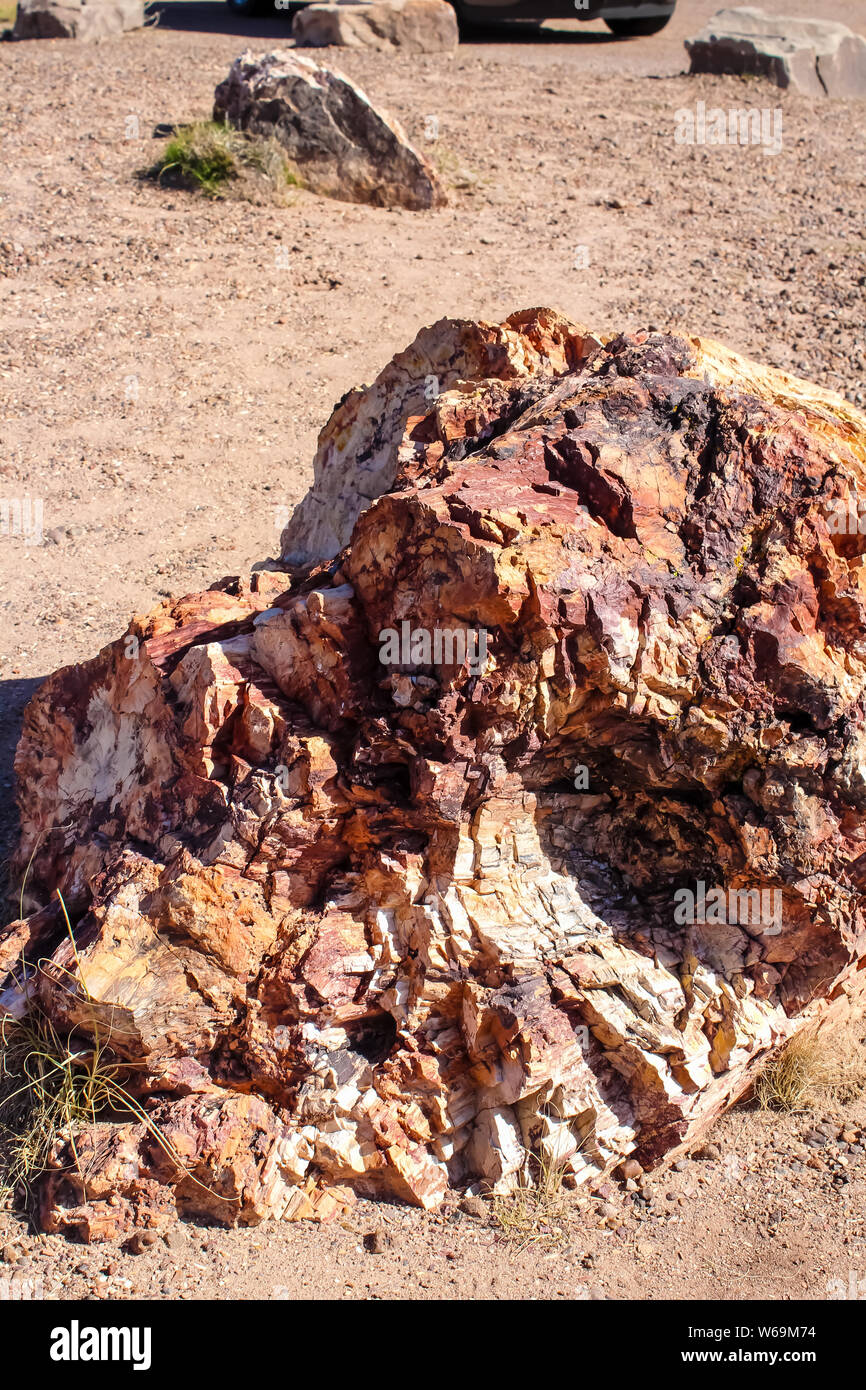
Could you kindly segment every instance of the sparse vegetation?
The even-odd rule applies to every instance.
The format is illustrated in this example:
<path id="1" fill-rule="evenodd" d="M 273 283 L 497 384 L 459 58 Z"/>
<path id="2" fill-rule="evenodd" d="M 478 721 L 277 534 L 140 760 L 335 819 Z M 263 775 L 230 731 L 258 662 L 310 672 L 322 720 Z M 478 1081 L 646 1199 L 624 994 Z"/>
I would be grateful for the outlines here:
<path id="1" fill-rule="evenodd" d="M 252 186 L 269 186 L 274 195 L 283 194 L 300 183 L 278 141 L 261 139 L 218 122 L 200 121 L 176 129 L 159 158 L 148 172 L 148 176 L 160 182 L 199 191 L 210 197 L 249 196 Z"/>
<path id="2" fill-rule="evenodd" d="M 108 1039 L 102 1039 L 97 1029 L 93 1038 L 62 1035 L 34 1001 L 20 1019 L 7 1014 L 0 1019 L 0 1205 L 15 1197 L 28 1206 L 35 1183 L 48 1167 L 50 1155 L 58 1139 L 67 1139 L 77 1166 L 75 1138 L 82 1126 L 102 1120 L 134 1120 L 146 1125 L 156 1142 L 183 1172 L 188 1172 L 179 1155 L 155 1126 L 121 1079 L 132 1065 L 116 1055 Z M 90 1001 L 66 905 L 57 891 L 78 972 L 72 982 Z M 188 1173 L 197 1186 L 203 1185 Z"/>
<path id="3" fill-rule="evenodd" d="M 118 1098 L 117 1067 L 108 1063 L 103 1049 L 88 1042 L 78 1047 L 72 1038 L 63 1039 L 39 1010 L 33 1010 L 21 1020 L 5 1019 L 0 1023 L 0 1195 L 7 1197 L 17 1191 L 28 1196 L 36 1179 L 45 1171 L 52 1147 L 60 1135 L 72 1138 L 81 1124 L 94 1122 L 109 1108 L 115 1108 Z"/>
<path id="4" fill-rule="evenodd" d="M 531 1245 L 555 1245 L 565 1238 L 565 1232 L 561 1223 L 565 1219 L 564 1164 L 529 1154 L 525 1169 L 529 1170 L 527 1177 L 522 1174 L 520 1184 L 512 1193 L 495 1195 L 491 1207 L 491 1214 L 502 1239 L 514 1243 L 520 1251 Z"/>
<path id="5" fill-rule="evenodd" d="M 156 1143 L 197 1186 L 211 1192 L 187 1170 L 177 1151 L 156 1127 L 121 1078 L 130 1065 L 120 1059 L 101 1041 L 60 1035 L 43 1012 L 34 1006 L 23 1019 L 0 1019 L 0 1205 L 14 1197 L 27 1207 L 37 1181 L 47 1169 L 52 1150 L 59 1139 L 68 1140 L 77 1167 L 76 1136 L 84 1126 L 105 1120 L 136 1121 L 146 1126 Z M 229 1204 L 235 1199 L 219 1197 Z"/>
<path id="6" fill-rule="evenodd" d="M 64 1038 L 33 1000 L 24 1016 L 0 1018 L 0 1199 L 15 1194 L 28 1198 L 34 1183 L 46 1169 L 51 1150 L 60 1135 L 69 1139 L 74 1153 L 76 1132 L 82 1124 L 93 1123 L 104 1114 L 120 1111 L 124 1116 L 141 1113 L 138 1104 L 127 1094 L 118 1079 L 122 1064 L 97 1036 L 77 1043 L 73 1035 Z M 78 976 L 87 997 L 72 926 L 62 896 L 57 893 L 78 970 Z M 28 863 L 21 889 L 21 910 L 23 915 L 23 893 L 30 867 Z"/>
<path id="7" fill-rule="evenodd" d="M 866 1051 L 860 1032 L 852 1026 L 834 1033 L 815 1033 L 795 1036 L 763 1069 L 755 1085 L 755 1097 L 761 1108 L 800 1112 L 834 1101 L 847 1101 L 857 1096 L 866 1085 Z"/>
<path id="8" fill-rule="evenodd" d="M 482 185 L 483 181 L 478 173 L 467 165 L 455 151 L 439 140 L 433 148 L 424 150 L 430 161 L 437 170 L 446 185 L 455 191 L 474 189 Z"/>

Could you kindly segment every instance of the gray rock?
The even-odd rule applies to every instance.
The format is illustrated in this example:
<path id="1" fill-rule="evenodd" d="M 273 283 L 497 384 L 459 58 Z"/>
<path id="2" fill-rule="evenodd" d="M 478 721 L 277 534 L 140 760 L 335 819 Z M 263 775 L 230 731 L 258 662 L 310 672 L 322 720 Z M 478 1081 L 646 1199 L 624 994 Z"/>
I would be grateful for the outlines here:
<path id="1" fill-rule="evenodd" d="M 817 1123 L 814 1127 L 818 1132 L 826 1136 L 830 1139 L 834 1139 L 838 1138 L 842 1131 L 842 1127 L 837 1121 L 831 1120 L 826 1120 Z"/>
<path id="2" fill-rule="evenodd" d="M 258 57 L 247 49 L 233 64 L 227 79 L 216 88 L 214 117 L 254 134 L 275 138 L 283 145 L 303 184 L 314 192 L 352 202 L 421 210 L 443 205 L 447 199 L 428 160 L 413 147 L 399 124 L 372 104 L 367 96 L 344 75 L 292 50 L 280 50 Z"/>
<path id="3" fill-rule="evenodd" d="M 822 1133 L 818 1129 L 814 1129 L 805 1135 L 804 1143 L 811 1148 L 826 1147 L 830 1142 L 828 1136 Z"/>
<path id="4" fill-rule="evenodd" d="M 385 52 L 399 47 L 409 53 L 454 52 L 459 40 L 456 12 L 446 0 L 366 0 L 362 3 L 352 0 L 336 0 L 336 3 L 312 4 L 297 12 L 293 20 L 292 35 L 299 46 L 333 46 L 366 47 Z"/>
<path id="5" fill-rule="evenodd" d="M 145 26 L 144 0 L 19 0 L 16 19 L 12 34 L 13 39 L 68 38 L 90 41 L 112 36 Z"/>
<path id="6" fill-rule="evenodd" d="M 769 15 L 757 8 L 741 7 L 720 10 L 696 37 L 686 41 L 692 73 L 736 74 L 764 77 L 781 88 L 794 88 L 810 95 L 840 98 L 866 98 L 866 41 L 842 24 L 829 21 Z"/>

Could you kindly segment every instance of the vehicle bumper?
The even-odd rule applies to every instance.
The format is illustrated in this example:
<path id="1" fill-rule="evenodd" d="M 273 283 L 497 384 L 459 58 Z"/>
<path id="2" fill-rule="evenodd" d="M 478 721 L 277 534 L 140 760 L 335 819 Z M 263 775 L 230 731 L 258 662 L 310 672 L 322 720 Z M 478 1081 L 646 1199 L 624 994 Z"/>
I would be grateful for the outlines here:
<path id="1" fill-rule="evenodd" d="M 483 18 L 486 12 L 491 20 L 513 18 L 540 20 L 558 18 L 568 18 L 587 21 L 607 17 L 623 19 L 668 16 L 674 12 L 675 0 L 588 0 L 586 7 L 577 7 L 574 0 L 462 0 L 457 9 L 468 16 Z"/>

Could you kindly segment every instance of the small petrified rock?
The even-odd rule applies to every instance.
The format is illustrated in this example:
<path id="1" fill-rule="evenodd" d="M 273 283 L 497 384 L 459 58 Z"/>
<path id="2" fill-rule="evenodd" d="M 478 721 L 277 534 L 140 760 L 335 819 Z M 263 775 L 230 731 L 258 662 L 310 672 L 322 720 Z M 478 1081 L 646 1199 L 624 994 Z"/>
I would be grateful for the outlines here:
<path id="1" fill-rule="evenodd" d="M 716 1162 L 721 1160 L 722 1156 L 721 1150 L 717 1144 L 709 1142 L 700 1146 L 693 1151 L 693 1157 L 700 1160 Z"/>
<path id="2" fill-rule="evenodd" d="M 643 1168 L 635 1159 L 629 1158 L 617 1168 L 617 1174 L 623 1181 L 635 1181 L 643 1175 Z"/>
<path id="3" fill-rule="evenodd" d="M 254 134 L 278 139 L 305 186 L 317 193 L 348 201 L 421 210 L 443 205 L 447 198 L 434 171 L 423 155 L 412 146 L 400 124 L 376 107 L 362 91 L 344 75 L 288 48 L 257 57 L 248 50 L 235 60 L 226 80 L 215 89 L 214 118 Z"/>
<path id="4" fill-rule="evenodd" d="M 805 1144 L 811 1148 L 823 1148 L 828 1146 L 831 1141 L 827 1135 L 818 1130 L 814 1129 L 805 1134 Z"/>
<path id="5" fill-rule="evenodd" d="M 125 1243 L 124 1248 L 127 1252 L 136 1255 L 141 1255 L 158 1243 L 159 1239 L 157 1232 L 150 1230 L 136 1230 Z"/>
<path id="6" fill-rule="evenodd" d="M 392 1239 L 384 1230 L 378 1228 L 364 1235 L 363 1245 L 366 1251 L 373 1254 L 381 1254 L 386 1252 L 392 1245 Z"/>

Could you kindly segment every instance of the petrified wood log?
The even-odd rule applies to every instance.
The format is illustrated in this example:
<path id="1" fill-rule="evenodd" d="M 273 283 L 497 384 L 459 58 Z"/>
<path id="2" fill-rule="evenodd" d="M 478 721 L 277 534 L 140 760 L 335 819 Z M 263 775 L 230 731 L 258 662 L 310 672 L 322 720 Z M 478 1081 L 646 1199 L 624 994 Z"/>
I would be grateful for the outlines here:
<path id="1" fill-rule="evenodd" d="M 648 1170 L 693 1142 L 785 1039 L 862 995 L 866 865 L 865 576 L 857 497 L 866 462 L 866 419 L 843 400 L 695 338 L 640 334 L 604 340 L 539 310 L 496 327 L 445 322 L 426 332 L 372 388 L 346 397 L 322 435 L 316 490 L 339 503 L 349 545 L 311 566 L 265 570 L 158 609 L 88 663 L 55 673 L 29 704 L 16 762 L 30 918 L 7 929 L 2 1004 L 14 1013 L 37 1001 L 60 1029 L 113 1048 L 149 1120 L 97 1126 L 59 1150 L 42 1198 L 44 1223 L 93 1235 L 198 1211 L 223 1221 L 329 1214 L 357 1194 L 391 1194 L 433 1208 L 451 1187 L 482 1180 L 506 1190 L 536 1157 L 563 1164 L 577 1182 L 597 1179 L 631 1155 Z M 74 920 L 75 950 L 52 903 L 59 887 Z M 442 393 L 424 398 L 433 360 Z"/>

